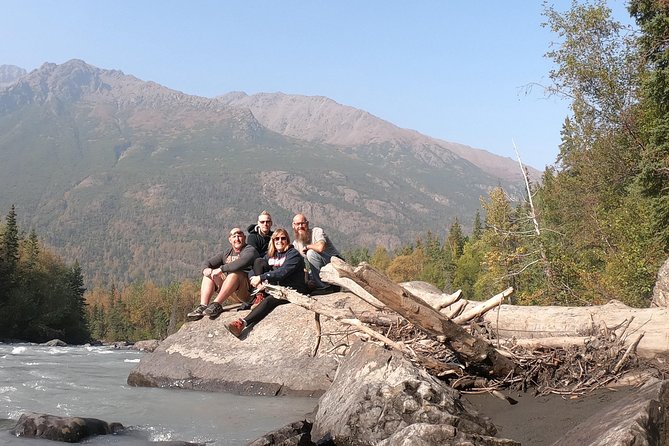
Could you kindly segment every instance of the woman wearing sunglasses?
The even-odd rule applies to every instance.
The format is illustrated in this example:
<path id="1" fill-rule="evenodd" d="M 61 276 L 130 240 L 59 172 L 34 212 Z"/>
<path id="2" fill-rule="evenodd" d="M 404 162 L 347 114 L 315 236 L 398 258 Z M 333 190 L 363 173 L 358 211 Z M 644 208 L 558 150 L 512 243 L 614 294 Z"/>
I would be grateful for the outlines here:
<path id="1" fill-rule="evenodd" d="M 277 299 L 270 295 L 261 300 L 258 295 L 262 295 L 262 283 L 266 282 L 271 284 L 285 286 L 304 294 L 308 292 L 305 277 L 303 256 L 292 246 L 288 233 L 285 229 L 280 228 L 274 231 L 267 253 L 264 257 L 269 266 L 269 270 L 259 275 L 255 275 L 250 278 L 251 286 L 261 290 L 256 293 L 256 302 L 261 301 L 246 317 L 233 321 L 225 326 L 235 337 L 240 337 L 246 327 L 258 323 L 279 305 L 289 302 L 283 299 Z"/>

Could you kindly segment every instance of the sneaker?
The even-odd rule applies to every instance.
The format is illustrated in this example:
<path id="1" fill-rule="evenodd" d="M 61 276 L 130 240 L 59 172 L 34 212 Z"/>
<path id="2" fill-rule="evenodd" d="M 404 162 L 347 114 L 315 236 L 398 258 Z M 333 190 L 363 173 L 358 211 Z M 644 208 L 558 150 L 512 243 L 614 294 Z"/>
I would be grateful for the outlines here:
<path id="1" fill-rule="evenodd" d="M 238 319 L 233 321 L 228 324 L 226 324 L 226 329 L 237 338 L 240 338 L 241 334 L 246 327 L 246 321 L 243 319 Z"/>
<path id="2" fill-rule="evenodd" d="M 196 321 L 202 319 L 204 316 L 204 312 L 207 308 L 207 306 L 203 305 L 198 305 L 194 310 L 187 314 L 187 319 L 190 321 Z"/>
<path id="3" fill-rule="evenodd" d="M 212 319 L 214 319 L 218 317 L 223 311 L 222 305 L 217 302 L 213 302 L 204 310 L 204 314 L 208 316 Z"/>

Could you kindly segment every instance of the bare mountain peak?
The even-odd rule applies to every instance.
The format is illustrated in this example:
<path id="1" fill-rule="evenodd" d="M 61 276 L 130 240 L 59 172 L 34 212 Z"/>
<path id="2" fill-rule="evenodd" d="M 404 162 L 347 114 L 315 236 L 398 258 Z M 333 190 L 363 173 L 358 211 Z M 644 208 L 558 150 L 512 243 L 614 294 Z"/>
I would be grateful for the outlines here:
<path id="1" fill-rule="evenodd" d="M 27 71 L 23 68 L 13 65 L 0 65 L 0 88 L 5 87 L 12 84 L 18 80 L 18 79 L 27 74 Z"/>
<path id="2" fill-rule="evenodd" d="M 362 110 L 349 106 L 340 104 L 333 100 L 322 96 L 287 95 L 280 93 L 261 93 L 252 95 L 233 93 L 217 98 L 228 105 L 249 108 L 262 125 L 274 131 L 294 138 L 346 147 L 377 145 L 388 145 L 412 151 L 416 157 L 423 159 L 440 159 L 444 161 L 457 157 L 467 160 L 489 174 L 505 180 L 516 181 L 522 180 L 522 173 L 514 160 L 464 145 L 432 138 L 410 129 L 404 129 Z M 530 168 L 531 176 L 537 181 L 540 177 L 540 171 Z"/>

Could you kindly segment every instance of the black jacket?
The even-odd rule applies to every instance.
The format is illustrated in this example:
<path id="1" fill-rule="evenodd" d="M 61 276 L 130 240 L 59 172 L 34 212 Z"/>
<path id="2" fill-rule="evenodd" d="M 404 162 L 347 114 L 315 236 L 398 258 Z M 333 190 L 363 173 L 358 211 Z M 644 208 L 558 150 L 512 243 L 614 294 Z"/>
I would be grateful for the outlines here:
<path id="1" fill-rule="evenodd" d="M 270 257 L 266 254 L 264 257 L 272 269 L 268 272 L 264 273 L 260 276 L 261 282 L 266 280 L 271 284 L 279 285 L 292 288 L 301 293 L 307 294 L 307 286 L 305 281 L 304 260 L 298 251 L 293 246 L 289 246 L 288 250 L 282 253 L 276 252 L 274 256 Z"/>
<path id="2" fill-rule="evenodd" d="M 253 246 L 258 252 L 260 257 L 264 256 L 267 252 L 273 232 L 271 229 L 268 235 L 264 236 L 259 233 L 258 226 L 257 224 L 253 224 L 248 226 L 247 231 L 249 234 L 246 241 L 248 245 Z"/>

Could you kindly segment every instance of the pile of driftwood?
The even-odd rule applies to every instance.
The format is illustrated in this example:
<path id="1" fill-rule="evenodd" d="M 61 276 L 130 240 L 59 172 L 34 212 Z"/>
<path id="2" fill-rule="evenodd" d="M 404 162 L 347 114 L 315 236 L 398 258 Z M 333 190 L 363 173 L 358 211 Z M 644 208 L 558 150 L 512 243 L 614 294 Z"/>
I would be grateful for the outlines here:
<path id="1" fill-rule="evenodd" d="M 354 268 L 335 257 L 321 272 L 324 279 L 348 289 L 378 310 L 371 314 L 355 315 L 349 309 L 335 308 L 286 288 L 268 285 L 276 295 L 315 312 L 319 334 L 313 354 L 320 348 L 320 315 L 334 319 L 362 335 L 400 351 L 455 388 L 467 392 L 490 392 L 513 403 L 512 399 L 500 394 L 502 389 L 532 390 L 539 394 L 554 393 L 566 395 L 580 395 L 608 385 L 617 380 L 626 372 L 637 367 L 640 361 L 636 354 L 636 348 L 644 333 L 633 333 L 634 339 L 630 342 L 628 330 L 632 319 L 615 327 L 594 327 L 579 345 L 560 346 L 537 343 L 527 346 L 492 338 L 491 333 L 497 332 L 481 317 L 501 305 L 514 291 L 510 288 L 484 302 L 464 301 L 459 291 L 451 295 L 428 296 L 420 290 L 399 286 L 367 264 Z M 339 339 L 330 341 L 330 351 L 340 347 L 351 333 L 338 334 Z"/>

